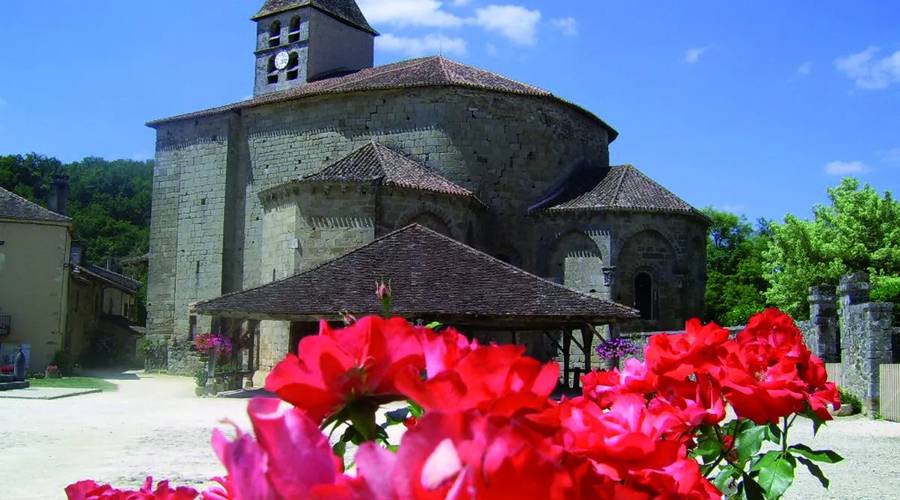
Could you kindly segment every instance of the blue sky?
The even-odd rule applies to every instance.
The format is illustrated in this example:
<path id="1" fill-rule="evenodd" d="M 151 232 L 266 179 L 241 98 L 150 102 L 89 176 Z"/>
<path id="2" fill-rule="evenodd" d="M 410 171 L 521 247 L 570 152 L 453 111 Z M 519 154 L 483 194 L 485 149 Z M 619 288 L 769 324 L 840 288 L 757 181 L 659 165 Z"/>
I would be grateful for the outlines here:
<path id="1" fill-rule="evenodd" d="M 825 189 L 839 182 L 841 175 L 852 174 L 882 190 L 900 190 L 900 2 L 772 1 L 763 2 L 562 0 L 557 2 L 502 0 L 360 0 L 361 7 L 383 36 L 377 42 L 376 64 L 436 53 L 542 87 L 597 113 L 622 134 L 611 146 L 613 163 L 632 163 L 696 206 L 714 206 L 756 217 L 780 218 L 789 211 L 806 217 L 812 204 L 825 200 Z M 154 132 L 143 125 L 148 120 L 237 101 L 252 94 L 254 26 L 249 19 L 263 0 L 43 1 L 0 1 L 0 154 L 36 152 L 69 161 L 88 156 L 145 159 L 153 156 Z"/>

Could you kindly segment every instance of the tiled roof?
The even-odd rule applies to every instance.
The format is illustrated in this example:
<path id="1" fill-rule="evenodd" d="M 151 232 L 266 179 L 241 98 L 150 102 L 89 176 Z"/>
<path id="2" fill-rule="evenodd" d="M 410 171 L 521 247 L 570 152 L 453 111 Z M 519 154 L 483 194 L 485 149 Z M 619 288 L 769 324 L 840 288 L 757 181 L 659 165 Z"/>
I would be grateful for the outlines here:
<path id="1" fill-rule="evenodd" d="M 318 172 L 300 179 L 301 182 L 379 182 L 385 185 L 422 190 L 446 194 L 474 198 L 474 193 L 455 184 L 414 160 L 407 157 L 386 146 L 371 142 Z"/>
<path id="2" fill-rule="evenodd" d="M 91 264 L 78 266 L 77 271 L 91 275 L 127 292 L 133 294 L 137 293 L 141 286 L 141 282 L 99 266 Z"/>
<path id="3" fill-rule="evenodd" d="M 256 20 L 270 15 L 297 8 L 309 6 L 320 10 L 346 23 L 377 35 L 377 33 L 370 25 L 354 0 L 266 0 L 265 4 L 252 19 Z"/>
<path id="4" fill-rule="evenodd" d="M 33 221 L 68 223 L 71 219 L 43 207 L 9 191 L 0 187 L 0 219 L 15 219 Z"/>
<path id="5" fill-rule="evenodd" d="M 403 317 L 452 321 L 456 324 L 487 322 L 525 325 L 532 324 L 594 322 L 636 318 L 638 314 L 633 309 L 602 299 L 583 294 L 531 274 L 436 232 L 414 224 L 389 234 L 344 256 L 292 277 L 256 288 L 195 304 L 193 309 L 201 314 L 256 318 L 284 318 L 291 319 L 335 317 L 340 310 L 355 314 L 378 314 L 381 307 L 375 295 L 375 280 L 390 281 L 393 291 L 392 312 Z"/>
<path id="6" fill-rule="evenodd" d="M 550 212 L 585 211 L 626 211 L 682 213 L 704 217 L 699 211 L 631 165 L 585 168 L 573 173 L 566 182 L 552 195 L 532 208 L 532 211 L 543 210 Z"/>
<path id="7" fill-rule="evenodd" d="M 611 142 L 617 136 L 617 132 L 593 114 L 542 89 L 506 78 L 491 72 L 469 66 L 437 56 L 432 56 L 366 69 L 344 76 L 316 81 L 294 88 L 255 97 L 249 100 L 224 106 L 149 122 L 149 126 L 221 113 L 273 103 L 327 94 L 335 94 L 366 91 L 431 87 L 456 87 L 482 89 L 512 94 L 552 98 L 578 110 L 596 120 L 609 130 Z"/>

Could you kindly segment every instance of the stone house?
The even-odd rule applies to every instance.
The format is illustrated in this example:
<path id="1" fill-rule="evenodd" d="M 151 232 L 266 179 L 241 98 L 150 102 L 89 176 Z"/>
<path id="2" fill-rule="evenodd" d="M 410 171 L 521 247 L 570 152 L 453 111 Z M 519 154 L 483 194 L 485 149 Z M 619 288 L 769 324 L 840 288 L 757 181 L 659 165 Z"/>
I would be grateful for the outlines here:
<path id="1" fill-rule="evenodd" d="M 72 220 L 66 216 L 67 181 L 61 177 L 54 180 L 53 192 L 48 204 L 52 210 L 33 203 L 0 187 L 0 364 L 10 364 L 21 345 L 28 356 L 29 371 L 43 371 L 58 351 L 67 351 L 76 359 L 90 347 L 92 339 L 105 336 L 126 337 L 130 340 L 122 344 L 133 353 L 138 332 L 133 329 L 135 317 L 134 298 L 141 283 L 96 265 L 80 263 L 80 247 L 72 242 Z"/>
<path id="2" fill-rule="evenodd" d="M 341 256 L 409 224 L 418 223 L 529 272 L 594 297 L 618 302 L 640 310 L 640 319 L 623 326 L 634 331 L 679 328 L 685 319 L 702 314 L 705 285 L 707 218 L 631 165 L 610 166 L 609 147 L 619 133 L 590 111 L 539 88 L 437 56 L 373 67 L 373 41 L 376 34 L 353 0 L 268 0 L 253 19 L 257 24 L 254 97 L 241 102 L 150 122 L 157 134 L 149 262 L 148 334 L 177 344 L 213 327 L 214 318 L 191 315 L 191 304 L 288 278 Z M 288 322 L 263 321 L 262 334 L 287 339 Z"/>
<path id="3" fill-rule="evenodd" d="M 71 219 L 33 203 L 0 187 L 0 364 L 7 364 L 12 360 L 20 345 L 25 345 L 31 370 L 43 370 L 51 361 L 56 351 L 64 348 L 68 310 L 67 303 L 69 283 L 69 256 L 71 241 Z"/>

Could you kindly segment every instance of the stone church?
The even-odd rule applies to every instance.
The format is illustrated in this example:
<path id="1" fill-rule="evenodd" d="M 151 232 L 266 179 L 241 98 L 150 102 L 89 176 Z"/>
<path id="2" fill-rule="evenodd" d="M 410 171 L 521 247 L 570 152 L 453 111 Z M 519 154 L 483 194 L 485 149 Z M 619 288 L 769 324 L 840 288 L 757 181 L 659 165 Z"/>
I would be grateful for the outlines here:
<path id="1" fill-rule="evenodd" d="M 707 218 L 631 165 L 610 166 L 609 147 L 619 133 L 592 112 L 542 89 L 441 57 L 429 57 L 373 67 L 375 31 L 353 0 L 267 0 L 253 19 L 257 24 L 254 97 L 244 101 L 150 122 L 157 134 L 151 230 L 148 305 L 150 335 L 182 340 L 212 327 L 210 319 L 190 312 L 195 303 L 284 279 L 327 262 L 415 222 L 524 270 L 586 294 L 638 309 L 640 318 L 623 326 L 627 331 L 680 328 L 686 318 L 702 314 L 705 285 Z"/>

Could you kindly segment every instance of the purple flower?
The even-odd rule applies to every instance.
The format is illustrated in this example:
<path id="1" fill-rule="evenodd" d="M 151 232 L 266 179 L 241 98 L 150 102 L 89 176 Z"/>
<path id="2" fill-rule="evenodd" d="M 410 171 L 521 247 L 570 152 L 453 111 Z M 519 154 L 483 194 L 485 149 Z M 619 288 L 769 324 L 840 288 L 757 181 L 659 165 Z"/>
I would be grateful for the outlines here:
<path id="1" fill-rule="evenodd" d="M 634 355 L 639 352 L 639 348 L 635 343 L 628 339 L 622 338 L 615 338 L 601 342 L 597 347 L 596 352 L 599 358 L 603 360 L 612 360 Z"/>

